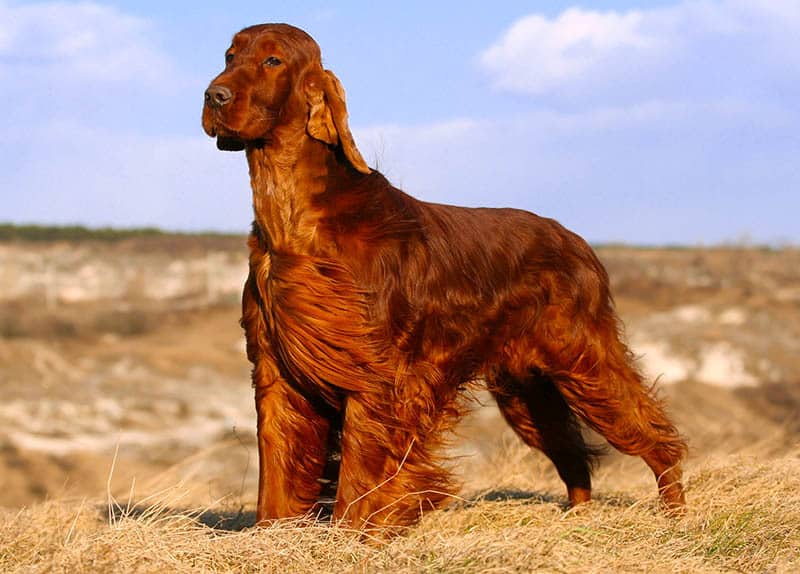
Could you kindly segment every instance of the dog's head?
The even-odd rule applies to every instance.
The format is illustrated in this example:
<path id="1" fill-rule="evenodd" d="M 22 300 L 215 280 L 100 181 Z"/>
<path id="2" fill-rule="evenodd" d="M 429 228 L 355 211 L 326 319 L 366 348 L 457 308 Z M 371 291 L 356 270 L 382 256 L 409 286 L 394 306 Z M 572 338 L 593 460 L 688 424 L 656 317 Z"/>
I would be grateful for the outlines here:
<path id="1" fill-rule="evenodd" d="M 257 144 L 271 141 L 275 129 L 284 126 L 303 126 L 306 135 L 332 146 L 341 146 L 346 158 L 360 172 L 371 173 L 358 150 L 348 126 L 344 90 L 335 75 L 322 67 L 320 48 L 311 37 L 300 29 L 284 24 L 265 24 L 247 28 L 236 34 L 225 56 L 225 69 L 211 83 L 206 91 L 202 119 L 203 128 L 208 135 L 216 138 L 219 149 L 234 151 L 245 149 L 248 144 Z"/>

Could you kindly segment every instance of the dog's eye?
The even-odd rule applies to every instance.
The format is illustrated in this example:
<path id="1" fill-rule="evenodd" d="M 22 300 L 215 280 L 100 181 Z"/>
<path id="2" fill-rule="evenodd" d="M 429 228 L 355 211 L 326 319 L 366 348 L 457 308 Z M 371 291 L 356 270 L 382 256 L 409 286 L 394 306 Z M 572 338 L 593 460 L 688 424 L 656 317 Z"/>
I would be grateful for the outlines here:
<path id="1" fill-rule="evenodd" d="M 282 61 L 276 57 L 272 56 L 271 56 L 264 60 L 262 64 L 271 67 L 276 67 L 282 64 Z"/>
<path id="2" fill-rule="evenodd" d="M 234 58 L 234 54 L 232 53 L 227 53 L 225 56 L 225 60 L 226 64 L 232 62 Z"/>

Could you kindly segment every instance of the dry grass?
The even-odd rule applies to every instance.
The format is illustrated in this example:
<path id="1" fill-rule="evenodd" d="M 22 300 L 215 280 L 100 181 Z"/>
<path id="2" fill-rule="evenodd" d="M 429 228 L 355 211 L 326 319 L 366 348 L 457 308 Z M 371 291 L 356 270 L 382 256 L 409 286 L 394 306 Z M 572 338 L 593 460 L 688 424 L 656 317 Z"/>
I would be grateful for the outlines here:
<path id="1" fill-rule="evenodd" d="M 648 488 L 633 493 L 637 498 L 606 496 L 577 511 L 564 511 L 560 496 L 516 492 L 511 496 L 478 496 L 427 516 L 420 526 L 388 543 L 363 544 L 354 533 L 321 523 L 289 521 L 266 528 L 241 528 L 252 523 L 252 512 L 234 511 L 220 504 L 210 509 L 186 510 L 178 487 L 130 505 L 107 504 L 96 501 L 53 501 L 0 515 L 0 571 L 7 572 L 469 572 L 709 572 L 732 571 L 761 572 L 796 572 L 800 567 L 800 452 L 795 452 L 771 461 L 732 455 L 709 461 L 688 475 L 689 512 L 684 517 L 672 520 L 659 512 Z"/>

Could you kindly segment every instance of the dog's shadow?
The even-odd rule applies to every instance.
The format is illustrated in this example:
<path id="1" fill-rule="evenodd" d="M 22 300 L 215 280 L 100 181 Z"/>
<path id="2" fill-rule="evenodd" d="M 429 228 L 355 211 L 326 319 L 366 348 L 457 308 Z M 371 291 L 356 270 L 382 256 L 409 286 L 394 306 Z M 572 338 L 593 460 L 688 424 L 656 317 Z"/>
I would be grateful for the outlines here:
<path id="1" fill-rule="evenodd" d="M 563 498 L 547 493 L 515 489 L 501 489 L 499 490 L 491 490 L 472 494 L 467 497 L 459 504 L 455 505 L 455 508 L 473 507 L 481 503 L 499 503 L 512 501 L 517 502 L 522 502 L 526 504 L 556 504 L 565 508 L 567 507 L 567 503 Z"/>
<path id="2" fill-rule="evenodd" d="M 548 504 L 557 505 L 563 512 L 573 510 L 566 497 L 544 492 L 514 489 L 500 489 L 471 494 L 460 502 L 447 508 L 446 510 L 462 508 L 470 508 L 483 503 L 521 502 L 526 505 L 535 505 Z M 635 505 L 638 501 L 632 497 L 622 496 L 600 495 L 593 495 L 593 504 L 621 508 Z"/>
<path id="3" fill-rule="evenodd" d="M 211 509 L 199 511 L 178 507 L 169 507 L 158 510 L 158 517 L 185 517 L 214 531 L 221 532 L 240 532 L 256 526 L 256 513 L 252 510 L 223 510 Z M 444 508 L 442 512 L 452 512 L 466 508 L 474 508 L 480 504 L 514 502 L 532 506 L 545 504 L 556 505 L 565 513 L 571 509 L 565 497 L 542 492 L 513 489 L 489 490 L 488 491 L 470 495 Z M 98 512 L 117 522 L 123 519 L 146 519 L 154 513 L 152 507 L 141 505 L 135 505 L 128 507 L 117 506 L 111 509 L 106 506 L 99 507 Z M 595 498 L 595 504 L 616 507 L 628 507 L 638 503 L 634 498 L 602 495 Z M 331 524 L 332 505 L 323 504 L 319 514 L 308 521 L 312 524 Z"/>
<path id="4" fill-rule="evenodd" d="M 148 520 L 152 518 L 167 518 L 186 519 L 219 532 L 239 532 L 254 527 L 256 523 L 256 512 L 242 510 L 222 510 L 212 509 L 200 511 L 184 507 L 160 507 L 156 513 L 151 506 L 143 505 L 115 506 L 111 508 L 105 505 L 97 507 L 97 512 L 113 524 L 119 523 L 124 520 Z"/>
<path id="5" fill-rule="evenodd" d="M 206 510 L 196 518 L 197 522 L 215 531 L 228 532 L 239 532 L 256 526 L 256 515 L 255 511 L 239 511 L 235 512 L 229 511 Z"/>

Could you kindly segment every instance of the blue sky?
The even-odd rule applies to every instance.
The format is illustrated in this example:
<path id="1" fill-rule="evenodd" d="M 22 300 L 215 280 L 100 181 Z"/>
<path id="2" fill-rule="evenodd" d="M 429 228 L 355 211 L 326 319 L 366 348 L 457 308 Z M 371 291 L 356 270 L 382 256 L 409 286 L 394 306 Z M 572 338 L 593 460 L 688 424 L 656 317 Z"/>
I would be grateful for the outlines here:
<path id="1" fill-rule="evenodd" d="M 154 225 L 170 229 L 246 231 L 252 214 L 244 155 L 219 152 L 199 127 L 202 95 L 210 79 L 220 71 L 230 36 L 242 27 L 258 22 L 283 21 L 302 27 L 318 40 L 326 65 L 336 73 L 347 90 L 351 126 L 365 158 L 411 194 L 425 200 L 467 205 L 516 206 L 555 218 L 592 241 L 699 244 L 744 241 L 800 244 L 800 1 L 788 0 L 461 2 L 240 2 L 225 4 L 152 1 L 66 2 L 0 2 L 0 73 L 3 113 L 0 147 L 0 221 L 129 226 Z"/>

